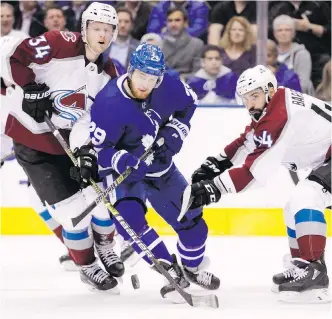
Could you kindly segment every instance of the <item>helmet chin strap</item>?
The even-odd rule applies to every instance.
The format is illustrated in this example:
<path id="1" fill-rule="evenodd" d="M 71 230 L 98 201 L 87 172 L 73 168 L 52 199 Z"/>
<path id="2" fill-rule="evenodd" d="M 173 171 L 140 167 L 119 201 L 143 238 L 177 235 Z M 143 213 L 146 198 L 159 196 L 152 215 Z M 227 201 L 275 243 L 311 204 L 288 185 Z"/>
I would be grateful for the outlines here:
<path id="1" fill-rule="evenodd" d="M 127 83 L 130 90 L 133 96 L 136 98 L 136 97 L 132 89 L 132 82 L 130 76 L 128 76 L 127 79 Z"/>
<path id="2" fill-rule="evenodd" d="M 86 44 L 84 45 L 88 45 L 87 46 L 92 53 L 96 55 L 100 55 L 100 53 L 96 53 L 89 44 L 88 41 L 83 42 Z"/>
<path id="3" fill-rule="evenodd" d="M 94 54 L 99 56 L 99 55 L 103 53 L 98 53 L 93 50 L 89 43 L 87 39 L 87 37 L 86 33 L 84 38 L 86 39 L 83 39 L 84 44 L 88 46 L 89 50 Z M 103 52 L 105 52 L 110 45 L 111 45 L 112 41 L 112 38 L 109 42 L 109 43 Z"/>

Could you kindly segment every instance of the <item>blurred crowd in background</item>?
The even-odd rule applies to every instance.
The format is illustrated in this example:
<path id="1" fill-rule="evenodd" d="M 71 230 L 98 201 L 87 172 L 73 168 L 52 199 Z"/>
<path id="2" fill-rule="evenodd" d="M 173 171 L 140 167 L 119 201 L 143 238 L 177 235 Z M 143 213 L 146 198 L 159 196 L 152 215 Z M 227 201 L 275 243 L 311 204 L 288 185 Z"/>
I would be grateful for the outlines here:
<path id="1" fill-rule="evenodd" d="M 104 55 L 114 61 L 120 75 L 126 72 L 130 55 L 140 42 L 149 42 L 161 47 L 165 56 L 168 72 L 176 74 L 189 83 L 197 94 L 202 104 L 234 104 L 236 82 L 242 71 L 256 64 L 256 44 L 257 36 L 256 1 L 97 1 L 111 4 L 116 8 L 119 19 L 119 32 L 117 40 L 113 42 Z M 331 102 L 331 1 L 268 1 L 268 19 L 269 23 L 266 64 L 275 74 L 279 84 L 317 97 L 325 101 Z M 80 32 L 82 11 L 92 2 L 84 1 L 1 1 L 1 36 L 35 37 L 52 30 Z M 2 80 L 2 86 L 7 84 Z"/>

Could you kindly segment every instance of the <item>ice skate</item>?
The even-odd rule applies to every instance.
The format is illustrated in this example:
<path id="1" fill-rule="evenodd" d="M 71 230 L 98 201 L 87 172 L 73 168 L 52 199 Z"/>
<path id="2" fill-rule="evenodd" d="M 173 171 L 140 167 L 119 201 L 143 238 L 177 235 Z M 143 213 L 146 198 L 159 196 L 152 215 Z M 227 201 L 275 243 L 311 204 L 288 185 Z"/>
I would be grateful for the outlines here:
<path id="1" fill-rule="evenodd" d="M 175 255 L 173 255 L 173 263 L 170 265 L 165 264 L 163 265 L 164 267 L 176 282 L 182 289 L 189 288 L 190 284 L 186 279 L 181 268 L 178 264 Z M 168 283 L 168 284 L 161 288 L 160 292 L 163 298 L 170 300 L 174 303 L 184 303 L 186 302 L 178 293 L 172 285 Z"/>
<path id="2" fill-rule="evenodd" d="M 306 268 L 298 268 L 297 272 L 294 275 L 294 279 L 290 281 L 280 284 L 279 287 L 280 294 L 279 295 L 279 300 L 281 301 L 293 303 L 326 303 L 331 301 L 331 297 L 328 290 L 329 284 L 329 279 L 327 273 L 327 269 L 325 263 L 321 261 L 316 261 L 310 262 L 303 260 L 301 261 L 306 264 Z"/>
<path id="3" fill-rule="evenodd" d="M 68 253 L 59 257 L 59 262 L 62 268 L 67 271 L 78 271 L 79 269 L 75 262 L 73 260 Z"/>
<path id="4" fill-rule="evenodd" d="M 208 267 L 209 263 L 210 263 L 208 257 L 205 257 L 202 262 L 198 267 L 190 267 L 184 266 L 184 274 L 187 280 L 191 282 L 192 283 L 196 284 L 205 289 L 211 290 L 215 290 L 219 288 L 220 284 L 220 279 L 211 273 L 204 270 Z"/>
<path id="5" fill-rule="evenodd" d="M 294 280 L 298 273 L 302 271 L 302 269 L 306 267 L 307 263 L 300 258 L 294 258 L 292 259 L 290 255 L 286 255 L 283 259 L 284 263 L 285 271 L 284 271 L 273 276 L 272 280 L 273 280 L 272 292 L 279 293 L 279 285 L 289 282 L 293 280 Z"/>
<path id="6" fill-rule="evenodd" d="M 132 257 L 135 252 L 131 245 L 129 241 L 123 241 L 122 245 L 121 246 L 121 253 L 120 258 L 122 262 L 126 262 L 130 257 Z"/>
<path id="7" fill-rule="evenodd" d="M 107 272 L 112 276 L 115 277 L 119 277 L 123 276 L 125 270 L 124 265 L 120 258 L 118 256 L 114 251 L 113 248 L 115 244 L 114 240 L 113 242 L 107 244 L 101 245 L 95 244 L 98 255 Z"/>
<path id="8" fill-rule="evenodd" d="M 119 290 L 117 286 L 118 284 L 117 280 L 111 276 L 101 268 L 98 263 L 96 259 L 92 264 L 80 266 L 80 275 L 82 282 L 88 285 L 91 290 L 96 291 L 107 291 L 113 294 L 119 294 Z"/>

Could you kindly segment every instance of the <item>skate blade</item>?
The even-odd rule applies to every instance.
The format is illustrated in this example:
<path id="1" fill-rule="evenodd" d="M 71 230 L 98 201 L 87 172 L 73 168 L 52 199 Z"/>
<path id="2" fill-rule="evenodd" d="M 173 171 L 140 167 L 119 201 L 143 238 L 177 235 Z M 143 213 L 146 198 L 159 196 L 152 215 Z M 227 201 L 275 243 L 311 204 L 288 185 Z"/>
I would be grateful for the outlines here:
<path id="1" fill-rule="evenodd" d="M 302 293 L 296 292 L 287 292 L 283 291 L 279 293 L 279 301 L 285 302 L 288 303 L 299 303 L 320 304 L 327 303 L 331 302 L 331 296 L 328 288 L 324 288 L 320 289 L 315 289 L 308 291 L 300 292 Z"/>
<path id="2" fill-rule="evenodd" d="M 119 295 L 120 293 L 120 291 L 118 287 L 117 286 L 111 289 L 105 290 L 101 290 L 96 288 L 92 286 L 88 286 L 88 290 L 91 292 L 104 294 L 115 295 Z"/>
<path id="3" fill-rule="evenodd" d="M 271 288 L 271 291 L 274 293 L 278 294 L 279 292 L 279 285 L 275 284 L 273 284 Z"/>
<path id="4" fill-rule="evenodd" d="M 71 260 L 67 260 L 69 261 L 65 261 L 60 264 L 61 267 L 66 271 L 72 272 L 79 271 L 79 269 L 75 263 Z"/>

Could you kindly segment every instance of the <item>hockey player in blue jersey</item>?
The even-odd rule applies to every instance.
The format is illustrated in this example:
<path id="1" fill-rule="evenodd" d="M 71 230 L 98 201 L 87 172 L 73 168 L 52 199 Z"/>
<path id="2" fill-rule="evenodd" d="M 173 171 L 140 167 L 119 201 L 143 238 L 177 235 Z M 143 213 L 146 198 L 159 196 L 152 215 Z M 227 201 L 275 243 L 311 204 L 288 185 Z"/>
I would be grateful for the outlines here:
<path id="1" fill-rule="evenodd" d="M 208 228 L 203 218 L 201 209 L 191 210 L 183 224 L 176 221 L 181 205 L 181 195 L 187 183 L 172 161 L 173 156 L 181 150 L 183 142 L 190 129 L 190 120 L 196 108 L 196 95 L 187 84 L 165 72 L 164 55 L 158 47 L 144 42 L 138 46 L 132 55 L 127 73 L 109 82 L 97 96 L 91 110 L 91 139 L 98 152 L 99 174 L 104 177 L 108 185 L 129 167 L 135 168 L 130 176 L 116 188 L 114 205 L 142 240 L 163 263 L 169 272 L 184 289 L 189 286 L 188 280 L 207 289 L 217 289 L 220 284 L 219 278 L 204 270 L 208 263 L 208 258 L 204 257 Z M 145 217 L 146 211 L 146 200 L 148 200 L 159 215 L 172 226 L 178 235 L 177 249 L 183 265 L 183 272 L 174 255 L 170 254 L 162 240 L 153 228 L 149 227 Z M 137 159 L 162 136 L 166 143 L 144 162 Z M 169 284 L 161 289 L 162 297 L 169 297 L 168 293 L 175 291 Z M 118 232 L 128 241 L 129 236 L 120 225 L 117 225 Z M 144 256 L 138 246 L 133 242 L 133 249 L 149 263 L 149 259 Z"/>

